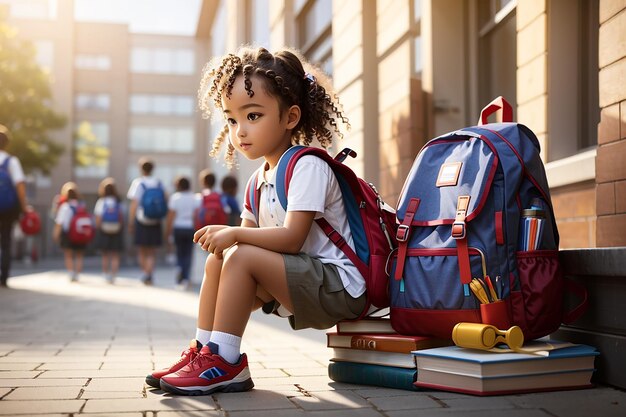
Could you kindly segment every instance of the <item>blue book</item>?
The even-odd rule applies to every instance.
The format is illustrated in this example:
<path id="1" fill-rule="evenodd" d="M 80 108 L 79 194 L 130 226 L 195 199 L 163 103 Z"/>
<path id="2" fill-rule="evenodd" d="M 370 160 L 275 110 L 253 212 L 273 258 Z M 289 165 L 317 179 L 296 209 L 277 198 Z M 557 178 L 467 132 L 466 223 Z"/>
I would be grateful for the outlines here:
<path id="1" fill-rule="evenodd" d="M 594 361 L 599 352 L 592 346 L 568 344 L 566 347 L 549 349 L 538 354 L 484 351 L 452 346 L 414 351 L 417 368 L 417 379 L 415 385 L 419 387 L 430 388 L 481 395 L 495 395 L 513 393 L 569 389 L 589 387 L 591 377 L 594 371 Z"/>
<path id="2" fill-rule="evenodd" d="M 353 384 L 368 385 L 390 388 L 415 391 L 417 388 L 414 384 L 416 377 L 416 368 L 412 369 L 352 362 L 336 362 L 330 361 L 328 368 L 328 374 L 333 381 Z"/>

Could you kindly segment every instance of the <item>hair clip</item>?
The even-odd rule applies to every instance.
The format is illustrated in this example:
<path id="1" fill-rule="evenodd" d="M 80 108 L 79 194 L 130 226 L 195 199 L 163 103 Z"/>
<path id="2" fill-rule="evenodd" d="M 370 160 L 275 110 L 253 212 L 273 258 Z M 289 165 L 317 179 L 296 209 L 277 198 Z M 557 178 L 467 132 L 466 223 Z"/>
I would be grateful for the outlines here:
<path id="1" fill-rule="evenodd" d="M 316 81 L 316 77 L 311 74 L 307 72 L 306 71 L 303 78 L 307 80 L 311 83 L 315 83 Z"/>

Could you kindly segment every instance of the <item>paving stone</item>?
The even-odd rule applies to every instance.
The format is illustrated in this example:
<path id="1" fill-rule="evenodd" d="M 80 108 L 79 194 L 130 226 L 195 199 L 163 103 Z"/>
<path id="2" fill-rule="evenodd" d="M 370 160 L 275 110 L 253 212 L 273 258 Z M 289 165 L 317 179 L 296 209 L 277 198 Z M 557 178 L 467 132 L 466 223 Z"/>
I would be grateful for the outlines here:
<path id="1" fill-rule="evenodd" d="M 0 415 L 7 415 L 11 416 L 22 415 L 47 414 L 70 413 L 77 413 L 81 408 L 85 402 L 84 400 L 44 400 L 40 401 L 2 401 L 2 404 L 0 408 Z"/>
<path id="2" fill-rule="evenodd" d="M 465 410 L 462 408 L 449 409 L 431 409 L 427 410 L 427 414 L 422 411 L 418 413 L 423 413 L 429 417 L 504 417 L 554 417 L 554 416 L 539 409 L 497 409 L 497 408 L 485 410 Z M 385 416 L 390 417 L 416 417 L 417 414 L 415 410 L 406 410 L 402 411 L 389 411 L 385 412 Z M 600 417 L 605 415 L 599 414 L 596 416 Z"/>
<path id="3" fill-rule="evenodd" d="M 39 378 L 120 378 L 145 376 L 147 372 L 140 369 L 126 369 L 112 370 L 86 370 L 82 369 L 70 370 L 44 371 Z"/>
<path id="4" fill-rule="evenodd" d="M 415 394 L 411 396 L 401 395 L 403 396 L 394 396 L 370 398 L 367 400 L 379 409 L 384 411 L 399 410 L 411 410 L 441 408 L 442 404 L 424 394 Z"/>
<path id="5" fill-rule="evenodd" d="M 340 392 L 338 391 L 320 391 L 316 392 L 313 392 L 311 396 L 297 397 L 292 399 L 293 402 L 305 410 L 322 410 L 349 409 L 366 407 L 370 407 L 370 404 L 363 398 L 349 391 Z"/>
<path id="6" fill-rule="evenodd" d="M 34 378 L 43 373 L 43 371 L 0 371 L 0 379 L 25 379 Z"/>
<path id="7" fill-rule="evenodd" d="M 121 390 L 128 391 L 136 389 L 141 390 L 143 389 L 145 382 L 145 376 L 140 378 L 98 378 L 90 380 L 88 385 L 84 389 L 87 391 L 117 391 Z"/>
<path id="8" fill-rule="evenodd" d="M 160 411 L 155 413 L 155 417 L 225 417 L 226 413 L 222 411 L 214 410 L 197 412 L 183 411 L 185 412 Z M 260 417 L 258 413 L 257 412 L 257 417 Z M 126 415 L 123 416 L 126 417 Z"/>
<path id="9" fill-rule="evenodd" d="M 198 397 L 170 397 L 164 396 L 160 398 L 120 399 L 113 401 L 109 399 L 101 399 L 87 400 L 84 408 L 82 412 L 87 413 L 119 413 L 149 411 L 188 410 L 216 410 L 215 402 L 210 396 Z"/>
<path id="10" fill-rule="evenodd" d="M 214 395 L 216 403 L 218 404 L 220 409 L 230 412 L 238 410 L 266 410 L 293 409 L 297 407 L 284 396 L 272 391 L 261 389 L 255 389 L 247 392 L 237 393 L 219 393 Z"/>
<path id="11" fill-rule="evenodd" d="M 4 400 L 52 400 L 73 399 L 77 399 L 81 391 L 82 387 L 21 387 L 16 389 L 4 398 Z"/>
<path id="12" fill-rule="evenodd" d="M 80 398 L 81 399 L 91 400 L 92 399 L 119 399 L 140 398 L 144 398 L 144 394 L 141 389 L 138 389 L 133 391 L 84 391 Z"/>
<path id="13" fill-rule="evenodd" d="M 0 388 L 0 399 L 4 397 L 4 396 L 10 392 L 11 392 L 12 388 L 8 388 L 4 387 L 2 388 Z"/>
<path id="14" fill-rule="evenodd" d="M 21 371 L 19 370 L 31 371 L 38 367 L 43 363 L 39 362 L 24 362 L 22 363 L 0 363 L 0 371 Z"/>
<path id="15" fill-rule="evenodd" d="M 82 361 L 78 362 L 48 362 L 41 365 L 37 367 L 37 370 L 44 370 L 48 371 L 57 370 L 97 370 L 101 368 L 103 362 L 85 362 Z"/>
<path id="16" fill-rule="evenodd" d="M 307 368 L 284 368 L 283 371 L 288 375 L 293 377 L 308 376 L 327 376 L 328 372 L 326 368 L 318 367 L 311 367 Z"/>
<path id="17" fill-rule="evenodd" d="M 52 379 L 38 378 L 36 379 L 0 379 L 0 387 L 25 387 L 34 386 L 38 387 L 53 386 L 84 386 L 89 380 L 85 378 L 69 379 Z"/>

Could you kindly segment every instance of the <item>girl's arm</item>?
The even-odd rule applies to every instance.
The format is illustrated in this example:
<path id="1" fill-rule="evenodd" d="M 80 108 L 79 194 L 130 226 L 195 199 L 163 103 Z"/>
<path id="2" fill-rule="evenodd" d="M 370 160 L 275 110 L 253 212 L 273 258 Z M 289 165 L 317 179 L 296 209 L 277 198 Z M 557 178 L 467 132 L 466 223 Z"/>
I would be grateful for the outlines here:
<path id="1" fill-rule="evenodd" d="M 130 202 L 128 217 L 128 230 L 131 235 L 133 234 L 134 230 L 134 225 L 136 212 L 138 204 L 138 201 L 134 199 L 133 198 Z"/>
<path id="2" fill-rule="evenodd" d="M 172 233 L 172 227 L 174 219 L 176 215 L 176 211 L 169 209 L 167 214 L 165 232 L 166 240 Z"/>
<path id="3" fill-rule="evenodd" d="M 209 228 L 200 236 L 196 240 L 204 250 L 213 253 L 220 259 L 223 251 L 236 243 L 245 243 L 279 253 L 299 253 L 310 231 L 316 212 L 310 211 L 288 211 L 283 227 L 265 227 L 261 228 L 253 227 L 232 227 L 216 230 Z"/>

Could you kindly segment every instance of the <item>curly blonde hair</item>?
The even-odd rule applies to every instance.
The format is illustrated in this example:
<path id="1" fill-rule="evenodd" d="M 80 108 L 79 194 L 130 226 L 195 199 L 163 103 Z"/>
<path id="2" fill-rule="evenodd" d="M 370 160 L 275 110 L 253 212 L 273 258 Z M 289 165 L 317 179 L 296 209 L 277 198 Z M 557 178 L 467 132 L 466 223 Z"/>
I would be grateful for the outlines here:
<path id="1" fill-rule="evenodd" d="M 293 144 L 310 145 L 313 139 L 317 139 L 321 146 L 326 149 L 332 145 L 333 137 L 344 138 L 338 126 L 343 123 L 347 131 L 351 128 L 348 120 L 343 114 L 343 110 L 327 76 L 319 69 L 310 65 L 296 50 L 284 49 L 272 54 L 265 48 L 253 48 L 245 46 L 238 50 L 236 54 L 231 54 L 211 60 L 204 68 L 198 94 L 199 106 L 205 119 L 215 115 L 215 111 L 223 112 L 222 97 L 230 97 L 234 83 L 238 76 L 243 76 L 245 89 L 250 98 L 254 95 L 251 79 L 252 75 L 260 75 L 265 81 L 262 86 L 267 94 L 277 98 L 281 112 L 294 105 L 299 105 L 301 112 L 300 121 L 293 130 Z M 222 128 L 214 140 L 209 155 L 218 159 L 224 141 L 228 134 L 228 126 L 225 122 Z M 224 159 L 228 167 L 235 166 L 235 148 L 229 142 Z"/>

